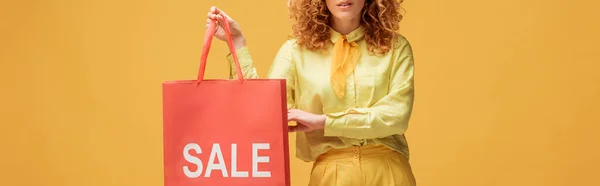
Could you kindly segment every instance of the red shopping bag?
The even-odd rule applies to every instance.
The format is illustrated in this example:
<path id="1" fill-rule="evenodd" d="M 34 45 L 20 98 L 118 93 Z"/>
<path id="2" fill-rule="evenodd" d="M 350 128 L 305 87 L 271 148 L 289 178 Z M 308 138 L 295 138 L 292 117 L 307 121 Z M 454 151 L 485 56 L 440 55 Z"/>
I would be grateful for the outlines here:
<path id="1" fill-rule="evenodd" d="M 203 79 L 206 62 L 215 28 L 215 20 L 210 25 L 205 36 L 200 68 L 197 80 L 168 81 L 163 83 L 163 108 L 164 182 L 165 186 L 235 186 L 239 185 L 254 186 L 290 186 L 289 167 L 285 79 L 243 79 L 240 66 L 232 42 L 231 35 L 228 39 L 229 48 L 235 61 L 238 80 L 207 80 Z M 223 28 L 229 36 L 229 27 L 226 20 Z"/>

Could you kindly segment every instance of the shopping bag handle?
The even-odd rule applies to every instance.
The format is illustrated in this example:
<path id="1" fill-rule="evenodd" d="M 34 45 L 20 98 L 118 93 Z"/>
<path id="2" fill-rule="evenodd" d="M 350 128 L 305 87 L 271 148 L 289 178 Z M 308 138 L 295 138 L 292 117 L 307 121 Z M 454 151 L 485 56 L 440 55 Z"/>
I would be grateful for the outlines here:
<path id="1" fill-rule="evenodd" d="M 204 80 L 204 76 L 206 64 L 212 41 L 213 38 L 216 32 L 216 26 L 217 24 L 215 19 L 211 19 L 207 30 L 206 30 L 201 59 L 201 63 L 199 69 L 197 81 L 198 84 Z M 223 28 L 227 36 L 227 41 L 229 48 L 231 54 L 235 62 L 236 69 L 238 80 L 243 84 L 243 76 L 240 65 L 239 60 L 234 47 L 231 34 L 230 28 L 226 15 L 220 14 L 223 19 L 222 24 L 223 22 Z"/>

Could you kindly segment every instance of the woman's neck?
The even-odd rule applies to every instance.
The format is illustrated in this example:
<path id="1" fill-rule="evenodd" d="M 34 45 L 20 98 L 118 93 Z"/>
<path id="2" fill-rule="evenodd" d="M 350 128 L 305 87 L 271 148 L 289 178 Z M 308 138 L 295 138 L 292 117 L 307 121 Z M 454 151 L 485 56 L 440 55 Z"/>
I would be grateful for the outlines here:
<path id="1" fill-rule="evenodd" d="M 341 20 L 334 18 L 333 17 L 331 27 L 336 31 L 343 35 L 346 35 L 350 33 L 356 29 L 360 26 L 360 19 L 346 20 Z"/>

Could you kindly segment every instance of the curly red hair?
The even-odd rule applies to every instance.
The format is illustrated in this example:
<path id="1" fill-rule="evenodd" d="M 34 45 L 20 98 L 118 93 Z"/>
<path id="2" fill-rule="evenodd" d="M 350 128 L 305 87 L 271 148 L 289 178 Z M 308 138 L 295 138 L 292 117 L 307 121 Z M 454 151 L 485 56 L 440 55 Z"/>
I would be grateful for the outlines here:
<path id="1" fill-rule="evenodd" d="M 400 5 L 404 0 L 365 0 L 365 5 L 361 14 L 361 24 L 364 30 L 365 36 L 365 40 L 367 44 L 369 52 L 379 54 L 387 53 L 392 47 L 393 43 L 398 36 L 399 24 L 403 17 L 400 11 Z M 292 28 L 294 37 L 298 45 L 307 49 L 314 51 L 324 49 L 330 38 L 330 23 L 332 15 L 329 11 L 324 0 L 292 0 L 290 7 L 290 17 L 296 21 Z"/>

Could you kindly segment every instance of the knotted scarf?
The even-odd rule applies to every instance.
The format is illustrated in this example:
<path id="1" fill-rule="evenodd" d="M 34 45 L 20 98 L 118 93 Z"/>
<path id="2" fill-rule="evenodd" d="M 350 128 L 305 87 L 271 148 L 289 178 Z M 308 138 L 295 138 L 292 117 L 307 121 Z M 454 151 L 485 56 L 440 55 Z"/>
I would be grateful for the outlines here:
<path id="1" fill-rule="evenodd" d="M 333 57 L 331 63 L 331 81 L 332 87 L 334 91 L 338 98 L 343 98 L 345 93 L 346 77 L 352 73 L 357 65 L 360 54 L 359 46 L 354 42 L 348 42 L 346 35 L 341 35 L 337 40 L 334 45 L 333 53 Z"/>

